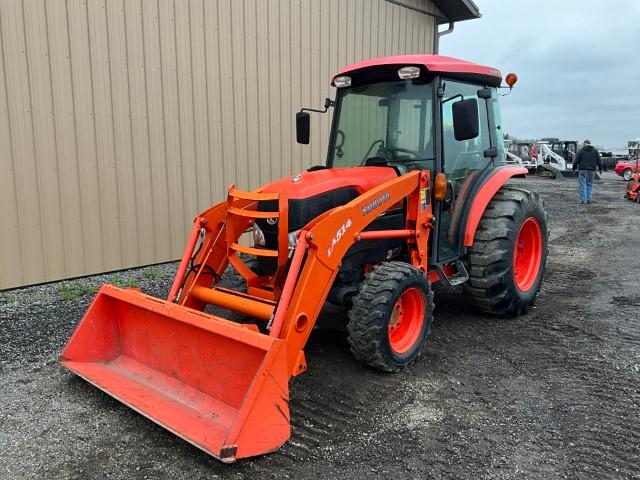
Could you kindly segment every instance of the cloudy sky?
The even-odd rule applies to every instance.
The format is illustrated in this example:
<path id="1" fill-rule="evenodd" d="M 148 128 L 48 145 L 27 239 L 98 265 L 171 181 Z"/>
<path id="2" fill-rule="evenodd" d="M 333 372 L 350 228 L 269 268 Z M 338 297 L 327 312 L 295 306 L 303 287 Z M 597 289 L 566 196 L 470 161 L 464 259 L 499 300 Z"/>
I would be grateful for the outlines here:
<path id="1" fill-rule="evenodd" d="M 640 137 L 640 0 L 474 0 L 482 12 L 482 19 L 456 24 L 454 33 L 441 38 L 440 53 L 459 57 L 497 67 L 505 74 L 510 71 L 516 72 L 520 80 L 510 95 L 502 98 L 503 123 L 507 132 L 516 137 L 556 137 L 579 140 L 590 138 L 595 144 L 613 148 L 626 146 L 626 140 Z"/>

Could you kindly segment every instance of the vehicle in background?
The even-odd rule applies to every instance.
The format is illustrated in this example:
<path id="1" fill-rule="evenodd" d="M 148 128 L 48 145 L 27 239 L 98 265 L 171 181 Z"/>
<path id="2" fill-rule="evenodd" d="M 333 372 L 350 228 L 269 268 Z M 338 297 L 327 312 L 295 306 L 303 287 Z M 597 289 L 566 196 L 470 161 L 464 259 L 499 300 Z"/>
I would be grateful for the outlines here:
<path id="1" fill-rule="evenodd" d="M 559 141 L 552 143 L 545 141 L 538 141 L 532 148 L 532 154 L 535 158 L 537 163 L 536 173 L 540 176 L 549 177 L 556 179 L 560 179 L 566 177 L 572 177 L 576 176 L 571 167 L 572 163 L 566 161 L 565 157 L 555 152 L 552 147 L 555 143 L 560 144 L 561 142 L 564 148 L 564 142 Z M 573 158 L 570 153 L 566 153 L 567 157 L 571 157 L 572 162 Z M 577 142 L 575 146 L 577 149 Z"/>
<path id="2" fill-rule="evenodd" d="M 535 170 L 537 166 L 536 160 L 531 157 L 531 149 L 533 144 L 531 142 L 523 141 L 512 140 L 505 140 L 505 150 L 509 153 L 521 160 L 521 164 L 531 171 Z"/>
<path id="3" fill-rule="evenodd" d="M 614 169 L 616 164 L 621 158 L 616 157 L 612 151 L 600 151 L 601 158 L 604 171 L 608 171 Z M 628 158 L 625 155 L 624 159 Z"/>
<path id="4" fill-rule="evenodd" d="M 611 158 L 605 158 L 603 155 L 603 162 L 606 170 L 614 170 L 615 166 L 618 162 L 627 161 L 633 156 L 629 156 L 629 150 L 625 148 L 624 149 L 616 148 L 609 150 L 611 154 Z"/>
<path id="5" fill-rule="evenodd" d="M 506 156 L 506 160 L 507 164 L 518 165 L 523 165 L 522 159 L 520 157 L 509 151 L 510 141 L 509 139 L 503 139 L 504 149 Z"/>
<path id="6" fill-rule="evenodd" d="M 505 151 L 507 164 L 519 165 L 523 165 L 522 159 L 508 151 Z"/>
<path id="7" fill-rule="evenodd" d="M 569 141 L 565 140 L 564 141 L 558 140 L 550 144 L 552 152 L 559 156 L 563 158 L 565 162 L 565 167 L 570 170 L 578 150 L 578 142 L 573 140 Z"/>
<path id="8" fill-rule="evenodd" d="M 628 181 L 625 196 L 628 199 L 637 202 L 635 203 L 640 203 L 640 172 L 632 173 L 631 179 Z"/>
<path id="9" fill-rule="evenodd" d="M 630 181 L 634 173 L 640 172 L 640 156 L 636 155 L 635 158 L 625 161 L 618 162 L 615 166 L 614 171 L 626 181 Z"/>

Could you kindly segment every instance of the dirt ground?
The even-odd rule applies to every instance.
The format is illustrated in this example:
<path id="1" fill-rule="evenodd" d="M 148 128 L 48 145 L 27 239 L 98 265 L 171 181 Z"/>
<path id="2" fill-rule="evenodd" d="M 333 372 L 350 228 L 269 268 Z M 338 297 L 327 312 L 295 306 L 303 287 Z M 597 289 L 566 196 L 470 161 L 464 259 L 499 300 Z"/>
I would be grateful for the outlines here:
<path id="1" fill-rule="evenodd" d="M 395 375 L 376 373 L 354 362 L 342 330 L 325 327 L 314 332 L 306 350 L 309 370 L 291 383 L 292 437 L 286 445 L 273 454 L 225 466 L 67 372 L 56 361 L 57 356 L 90 301 L 90 288 L 48 285 L 7 292 L 0 296 L 0 477 L 51 479 L 101 478 L 168 479 L 229 478 L 324 478 L 623 479 L 640 477 L 640 206 L 623 199 L 624 182 L 610 172 L 597 187 L 594 205 L 578 205 L 576 180 L 554 181 L 534 178 L 521 181 L 542 194 L 549 214 L 551 233 L 547 276 L 535 307 L 525 316 L 504 321 L 475 313 L 458 290 L 437 290 L 435 320 L 426 353 L 410 369 Z M 151 294 L 162 295 L 167 291 L 174 264 L 158 268 L 132 271 L 123 275 Z M 81 281 L 92 287 L 108 279 L 108 275 Z"/>

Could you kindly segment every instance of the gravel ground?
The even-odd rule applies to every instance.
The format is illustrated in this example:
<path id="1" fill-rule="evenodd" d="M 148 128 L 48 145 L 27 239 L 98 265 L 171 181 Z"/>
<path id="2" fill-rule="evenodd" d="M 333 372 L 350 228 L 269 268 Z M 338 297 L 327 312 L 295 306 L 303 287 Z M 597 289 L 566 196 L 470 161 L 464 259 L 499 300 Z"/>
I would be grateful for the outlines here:
<path id="1" fill-rule="evenodd" d="M 79 281 L 32 287 L 0 294 L 0 478 L 189 478 L 349 478 L 612 479 L 640 478 L 640 251 L 638 247 L 640 207 L 623 199 L 624 182 L 609 172 L 597 187 L 596 204 L 578 206 L 575 180 L 555 181 L 533 178 L 521 181 L 542 194 L 550 216 L 551 248 L 546 279 L 536 305 L 527 315 L 506 321 L 476 314 L 457 290 L 437 289 L 435 320 L 427 352 L 412 366 L 398 375 L 379 374 L 361 366 L 351 358 L 343 329 L 327 325 L 315 331 L 306 349 L 309 371 L 291 382 L 292 440 L 273 454 L 224 466 L 63 369 L 55 359 L 88 305 L 97 286 L 106 281 L 139 286 L 145 293 L 165 297 L 176 264 L 87 278 Z M 339 320 L 345 313 L 333 310 L 324 316 Z"/>

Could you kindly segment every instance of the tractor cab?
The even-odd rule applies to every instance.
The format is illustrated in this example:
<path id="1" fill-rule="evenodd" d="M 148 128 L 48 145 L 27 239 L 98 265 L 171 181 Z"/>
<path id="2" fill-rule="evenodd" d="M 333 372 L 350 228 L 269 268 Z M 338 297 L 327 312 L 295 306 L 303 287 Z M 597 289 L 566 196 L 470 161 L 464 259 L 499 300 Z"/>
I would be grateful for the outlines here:
<path id="1" fill-rule="evenodd" d="M 358 63 L 342 70 L 331 80 L 337 91 L 335 101 L 326 104 L 335 106 L 326 167 L 335 168 L 370 166 L 388 166 L 401 175 L 413 170 L 430 170 L 432 180 L 441 174 L 446 178 L 444 199 L 435 206 L 437 228 L 431 238 L 431 264 L 443 264 L 459 257 L 464 250 L 461 226 L 474 191 L 490 172 L 506 164 L 500 113 L 497 99 L 501 76 L 499 71 L 454 58 L 431 55 L 408 55 Z M 309 129 L 298 113 L 299 132 Z M 308 122 L 308 115 L 301 117 Z"/>

